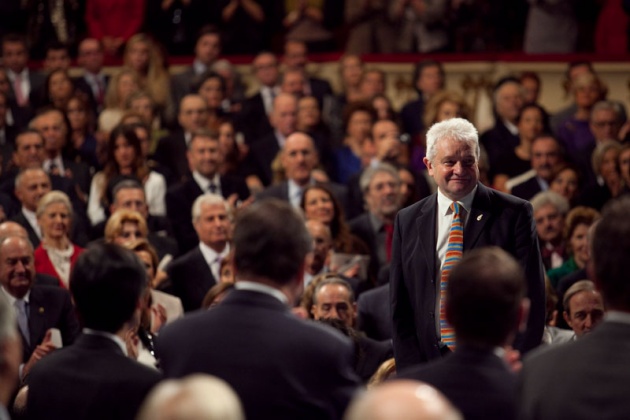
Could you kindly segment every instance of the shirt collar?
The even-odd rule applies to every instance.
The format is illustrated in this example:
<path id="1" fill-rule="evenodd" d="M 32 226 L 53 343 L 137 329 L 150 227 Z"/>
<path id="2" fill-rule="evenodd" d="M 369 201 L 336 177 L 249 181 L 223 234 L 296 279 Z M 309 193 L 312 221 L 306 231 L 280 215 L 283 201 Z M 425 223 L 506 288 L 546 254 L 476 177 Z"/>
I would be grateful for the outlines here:
<path id="1" fill-rule="evenodd" d="M 449 214 L 450 206 L 453 201 L 441 192 L 442 191 L 438 188 L 437 196 L 438 204 L 438 210 L 440 215 L 443 216 Z M 463 206 L 465 211 L 469 214 L 471 210 L 473 201 L 478 187 L 476 185 L 473 190 L 468 194 L 457 202 L 462 206 Z"/>
<path id="2" fill-rule="evenodd" d="M 630 324 L 630 314 L 629 312 L 625 312 L 614 310 L 609 310 L 605 315 L 605 319 L 606 321 L 622 323 L 626 324 Z"/>
<path id="3" fill-rule="evenodd" d="M 83 328 L 83 334 L 94 335 L 104 337 L 109 339 L 116 343 L 121 349 L 124 355 L 128 356 L 127 348 L 125 342 L 121 338 L 114 334 L 108 332 L 95 330 L 88 328 Z"/>
<path id="4" fill-rule="evenodd" d="M 61 153 L 54 158 L 52 159 L 46 159 L 44 162 L 43 167 L 47 169 L 48 172 L 50 172 L 50 165 L 55 164 L 60 173 L 63 173 L 64 169 L 63 160 L 61 156 Z"/>
<path id="5" fill-rule="evenodd" d="M 202 191 L 207 192 L 210 185 L 212 182 L 217 188 L 217 190 L 220 189 L 220 178 L 217 172 L 211 179 L 204 176 L 197 171 L 193 171 L 192 176 L 196 183 L 201 187 Z"/>
<path id="6" fill-rule="evenodd" d="M 278 130 L 274 130 L 274 133 L 280 149 L 283 149 L 286 142 L 286 137 L 279 132 Z"/>
<path id="7" fill-rule="evenodd" d="M 9 69 L 7 69 L 7 75 L 13 83 L 13 80 L 14 82 L 16 76 L 19 75 L 21 76 L 22 80 L 29 77 L 27 76 L 29 75 L 28 68 L 26 67 L 19 73 L 17 73 Z"/>
<path id="8" fill-rule="evenodd" d="M 518 134 L 518 128 L 514 124 L 507 120 L 503 120 L 503 122 L 505 126 L 512 135 L 517 136 Z"/>
<path id="9" fill-rule="evenodd" d="M 207 66 L 197 59 L 195 59 L 192 64 L 193 70 L 196 75 L 200 75 L 204 73 L 204 72 L 208 70 L 208 66 Z"/>
<path id="10" fill-rule="evenodd" d="M 235 289 L 239 290 L 243 290 L 252 291 L 263 293 L 274 297 L 286 305 L 288 305 L 288 299 L 284 293 L 279 290 L 275 288 L 261 283 L 242 280 L 240 280 L 235 283 Z"/>
<path id="11" fill-rule="evenodd" d="M 226 257 L 230 250 L 229 244 L 227 242 L 222 252 L 218 253 L 210 247 L 202 242 L 199 242 L 199 248 L 206 262 L 209 266 L 215 263 L 219 257 L 224 258 Z"/>
<path id="12" fill-rule="evenodd" d="M 14 304 L 18 299 L 9 293 L 4 287 L 5 286 L 1 286 L 0 288 L 7 298 L 12 308 Z M 24 301 L 28 304 L 30 300 L 30 288 L 22 299 Z"/>

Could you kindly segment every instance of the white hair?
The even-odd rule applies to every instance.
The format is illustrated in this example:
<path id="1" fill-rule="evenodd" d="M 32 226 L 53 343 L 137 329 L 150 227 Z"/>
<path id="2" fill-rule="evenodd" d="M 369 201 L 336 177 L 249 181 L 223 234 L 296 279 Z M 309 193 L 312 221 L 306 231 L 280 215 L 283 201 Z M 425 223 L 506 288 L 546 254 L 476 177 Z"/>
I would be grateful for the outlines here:
<path id="1" fill-rule="evenodd" d="M 570 205 L 567 199 L 559 194 L 555 192 L 548 190 L 537 194 L 530 200 L 534 212 L 547 205 L 551 205 L 555 207 L 561 214 L 566 215 L 570 209 Z"/>
<path id="2" fill-rule="evenodd" d="M 193 223 L 197 221 L 201 215 L 202 206 L 207 205 L 224 205 L 229 218 L 231 218 L 231 211 L 229 203 L 221 196 L 217 194 L 209 194 L 203 194 L 196 199 L 193 204 L 191 214 L 192 212 L 192 219 Z"/>
<path id="3" fill-rule="evenodd" d="M 468 143 L 475 152 L 475 156 L 478 161 L 480 154 L 480 150 L 478 136 L 478 132 L 474 125 L 467 120 L 462 118 L 453 118 L 433 124 L 426 134 L 426 146 L 427 150 L 426 155 L 427 159 L 432 162 L 437 154 L 437 147 L 438 143 L 444 140 L 449 139 Z"/>

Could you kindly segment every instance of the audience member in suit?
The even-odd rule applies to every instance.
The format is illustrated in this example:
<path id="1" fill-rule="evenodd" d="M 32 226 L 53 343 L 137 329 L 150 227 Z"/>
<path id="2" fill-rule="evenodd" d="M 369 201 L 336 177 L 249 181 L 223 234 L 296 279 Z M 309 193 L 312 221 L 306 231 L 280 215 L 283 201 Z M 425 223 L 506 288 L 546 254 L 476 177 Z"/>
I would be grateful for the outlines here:
<path id="1" fill-rule="evenodd" d="M 13 398 L 15 389 L 19 382 L 20 351 L 21 347 L 18 329 L 14 311 L 9 302 L 4 296 L 0 296 L 0 419 L 5 420 L 11 420 L 7 409 Z"/>
<path id="2" fill-rule="evenodd" d="M 376 166 L 366 168 L 361 177 L 360 184 L 366 205 L 366 211 L 361 215 L 350 221 L 349 225 L 351 232 L 364 242 L 370 250 L 370 278 L 376 279 L 380 269 L 391 261 L 391 249 L 394 230 L 394 220 L 401 204 L 400 179 L 397 170 L 389 164 L 382 163 Z"/>
<path id="3" fill-rule="evenodd" d="M 178 120 L 181 130 L 174 131 L 169 135 L 160 139 L 157 146 L 154 156 L 156 161 L 167 168 L 174 178 L 175 182 L 182 182 L 190 178 L 190 170 L 186 155 L 187 149 L 194 133 L 195 132 L 206 127 L 208 116 L 207 103 L 200 95 L 194 94 L 188 94 L 181 99 L 178 115 Z"/>
<path id="4" fill-rule="evenodd" d="M 62 155 L 63 148 L 67 147 L 68 129 L 63 111 L 53 108 L 46 108 L 39 112 L 31 122 L 30 127 L 40 132 L 44 140 L 44 148 L 46 156 L 43 165 L 44 170 L 51 175 L 57 175 L 71 180 L 73 184 L 79 187 L 79 192 L 85 202 L 90 189 L 90 184 L 92 179 L 89 166 L 82 162 L 74 162 L 67 159 Z"/>
<path id="5" fill-rule="evenodd" d="M 249 153 L 249 166 L 252 174 L 258 177 L 264 186 L 268 186 L 272 184 L 273 178 L 272 164 L 278 153 L 284 147 L 287 137 L 296 131 L 297 115 L 297 100 L 295 96 L 283 93 L 275 97 L 273 104 L 273 110 L 269 118 L 270 123 L 274 130 L 273 132 L 257 140 L 251 145 L 251 149 Z"/>
<path id="6" fill-rule="evenodd" d="M 270 124 L 269 117 L 272 114 L 274 98 L 281 92 L 278 85 L 279 75 L 279 68 L 277 59 L 273 53 L 267 52 L 261 52 L 254 59 L 252 63 L 255 78 L 260 84 L 260 90 L 244 102 L 243 108 L 237 121 L 237 128 L 245 134 L 245 139 L 248 144 L 252 143 L 257 139 L 264 137 L 269 134 L 273 133 L 273 128 Z"/>
<path id="7" fill-rule="evenodd" d="M 283 63 L 287 69 L 297 69 L 302 71 L 306 78 L 306 82 L 303 93 L 306 96 L 313 96 L 317 98 L 319 104 L 323 107 L 327 97 L 332 96 L 333 92 L 329 82 L 319 78 L 309 76 L 306 72 L 306 66 L 308 62 L 307 51 L 307 47 L 305 43 L 293 40 L 287 40 L 284 45 Z"/>
<path id="8" fill-rule="evenodd" d="M 594 283 L 589 280 L 580 280 L 571 286 L 566 292 L 563 297 L 563 318 L 574 334 L 574 339 L 581 339 L 593 332 L 604 319 L 605 312 L 604 303 L 601 293 L 597 290 Z"/>
<path id="9" fill-rule="evenodd" d="M 494 419 L 501 420 L 516 419 L 517 401 L 516 376 L 504 360 L 505 348 L 509 349 L 519 327 L 525 327 L 529 303 L 525 295 L 526 280 L 519 264 L 511 255 L 497 247 L 475 249 L 464 256 L 461 262 L 453 268 L 448 277 L 446 319 L 455 331 L 457 345 L 454 352 L 443 358 L 398 373 L 397 378 L 423 381 L 437 388 L 460 410 L 466 419 Z"/>
<path id="10" fill-rule="evenodd" d="M 221 261 L 230 253 L 229 239 L 231 228 L 231 209 L 229 204 L 224 198 L 217 194 L 210 193 L 201 195 L 196 199 L 192 207 L 192 223 L 198 238 L 198 245 L 193 249 L 172 262 L 166 269 L 170 280 L 173 294 L 181 299 L 185 311 L 189 312 L 200 308 L 204 297 L 207 291 L 219 281 Z"/>
<path id="11" fill-rule="evenodd" d="M 192 177 L 186 181 L 169 189 L 166 197 L 167 213 L 172 223 L 179 246 L 180 252 L 186 252 L 193 248 L 198 242 L 191 220 L 191 209 L 196 198 L 206 193 L 213 193 L 230 200 L 233 206 L 237 200 L 246 200 L 250 194 L 246 184 L 242 179 L 226 175 L 220 175 L 219 171 L 223 158 L 223 153 L 216 133 L 205 131 L 198 131 L 193 134 L 188 146 L 187 157 L 192 173 Z"/>
<path id="12" fill-rule="evenodd" d="M 27 376 L 31 368 L 54 350 L 55 346 L 51 342 L 51 336 L 48 330 L 54 327 L 60 331 L 62 340 L 64 346 L 72 344 L 79 333 L 79 327 L 69 293 L 61 288 L 34 284 L 35 274 L 33 248 L 26 238 L 18 236 L 3 237 L 0 246 L 0 273 L 1 293 L 5 295 L 16 310 L 22 341 L 22 365 L 20 369 L 21 379 Z"/>
<path id="13" fill-rule="evenodd" d="M 15 126 L 9 126 L 7 123 L 7 113 L 9 109 L 9 97 L 4 93 L 0 91 L 0 155 L 2 168 L 6 168 L 10 165 L 12 156 L 15 148 L 15 140 L 18 130 Z"/>
<path id="14" fill-rule="evenodd" d="M 351 285 L 340 277 L 331 277 L 319 282 L 315 288 L 313 295 L 313 305 L 311 309 L 311 314 L 315 320 L 327 320 L 331 319 L 338 320 L 346 327 L 351 338 L 354 338 L 356 347 L 355 370 L 364 383 L 370 379 L 382 363 L 393 356 L 391 342 L 382 343 L 361 334 L 354 330 L 356 322 L 357 307 Z"/>
<path id="15" fill-rule="evenodd" d="M 418 99 L 411 101 L 404 105 L 400 113 L 403 132 L 413 137 L 421 135 L 426 129 L 423 124 L 424 105 L 433 95 L 443 89 L 445 84 L 445 73 L 442 64 L 433 60 L 422 60 L 415 64 L 413 79 L 415 89 L 418 94 Z"/>
<path id="16" fill-rule="evenodd" d="M 192 92 L 191 88 L 196 83 L 197 78 L 209 70 L 220 54 L 221 50 L 221 40 L 219 30 L 209 25 L 200 30 L 194 49 L 195 57 L 193 63 L 182 72 L 171 77 L 171 90 L 173 98 L 173 103 L 180 104 L 184 97 Z"/>
<path id="17" fill-rule="evenodd" d="M 390 309 L 389 288 L 389 284 L 384 284 L 371 290 L 365 292 L 360 295 L 357 302 L 357 328 L 371 338 L 380 341 L 391 340 L 392 336 L 392 331 Z"/>
<path id="18" fill-rule="evenodd" d="M 493 93 L 493 108 L 495 116 L 495 125 L 490 129 L 481 135 L 480 140 L 488 155 L 488 159 L 490 167 L 491 179 L 494 175 L 494 169 L 498 164 L 501 157 L 511 152 L 519 143 L 518 129 L 516 125 L 516 121 L 524 102 L 524 91 L 518 79 L 508 77 L 500 80 L 495 86 Z"/>
<path id="19" fill-rule="evenodd" d="M 161 333 L 157 343 L 157 349 L 166 377 L 180 378 L 194 372 L 211 373 L 228 382 L 240 396 L 247 419 L 292 418 L 341 418 L 357 384 L 357 379 L 351 368 L 352 347 L 349 341 L 329 328 L 299 319 L 290 313 L 290 308 L 302 292 L 305 257 L 311 247 L 311 239 L 300 216 L 289 204 L 274 200 L 267 200 L 250 205 L 240 213 L 233 235 L 235 255 L 236 286 L 223 301 L 211 310 L 191 315 L 166 327 Z M 282 363 L 269 363 L 275 359 Z M 271 379 L 275 386 L 268 386 Z"/>
<path id="20" fill-rule="evenodd" d="M 394 346 L 397 367 L 402 369 L 437 358 L 448 352 L 448 344 L 443 342 L 438 313 L 444 301 L 440 294 L 441 274 L 451 228 L 463 230 L 462 246 L 464 254 L 471 249 L 492 245 L 499 246 L 509 252 L 519 261 L 527 280 L 527 292 L 531 307 L 527 330 L 516 339 L 515 347 L 524 353 L 540 344 L 545 321 L 544 274 L 531 205 L 526 201 L 489 189 L 479 182 L 478 160 L 480 151 L 477 130 L 466 119 L 454 118 L 433 125 L 427 134 L 427 155 L 424 160 L 429 172 L 438 185 L 438 192 L 399 212 L 394 228 L 390 284 L 390 296 L 392 307 Z M 460 207 L 464 215 L 458 223 L 454 216 Z"/>
<path id="21" fill-rule="evenodd" d="M 302 198 L 304 188 L 317 183 L 313 177 L 313 171 L 317 166 L 319 161 L 319 157 L 313 141 L 309 135 L 299 132 L 295 132 L 287 137 L 284 147 L 281 151 L 280 160 L 287 180 L 269 187 L 257 195 L 257 199 L 274 198 L 290 202 L 295 208 L 299 208 Z M 346 199 L 346 187 L 332 182 L 323 184 L 336 194 L 335 195 L 339 201 L 345 205 Z"/>
<path id="22" fill-rule="evenodd" d="M 605 210 L 601 220 L 595 229 L 592 248 L 594 281 L 602 295 L 608 311 L 605 320 L 591 333 L 579 340 L 562 346 L 554 347 L 525 360 L 520 380 L 520 418 L 524 420 L 535 419 L 590 419 L 594 418 L 617 419 L 625 418 L 630 410 L 630 402 L 627 397 L 630 387 L 630 353 L 624 350 L 630 344 L 630 285 L 627 274 L 630 270 L 630 221 L 627 216 L 630 211 L 630 200 L 625 197 L 612 202 Z"/>
<path id="23" fill-rule="evenodd" d="M 567 251 L 563 233 L 565 217 L 569 211 L 569 202 L 562 196 L 552 191 L 546 191 L 537 194 L 530 200 L 534 211 L 534 219 L 544 266 L 546 271 L 561 266 L 567 258 Z"/>
<path id="24" fill-rule="evenodd" d="M 521 183 L 512 186 L 511 190 L 511 194 L 525 200 L 529 200 L 540 192 L 548 190 L 551 181 L 556 170 L 563 161 L 562 149 L 559 142 L 553 137 L 547 134 L 542 134 L 534 139 L 531 145 L 531 165 L 535 175 Z"/>
<path id="25" fill-rule="evenodd" d="M 22 35 L 7 35 L 2 40 L 2 49 L 3 65 L 5 68 L 10 82 L 12 98 L 16 100 L 18 107 L 25 108 L 29 106 L 29 96 L 31 92 L 35 92 L 44 84 L 45 76 L 41 73 L 29 70 L 28 65 L 29 56 L 26 40 Z"/>
<path id="26" fill-rule="evenodd" d="M 133 355 L 129 355 L 127 343 L 131 331 L 137 325 L 147 286 L 146 270 L 132 252 L 115 245 L 103 244 L 90 249 L 77 262 L 71 283 L 71 292 L 79 315 L 84 325 L 83 333 L 74 345 L 57 351 L 37 364 L 26 381 L 29 386 L 27 408 L 29 418 L 38 419 L 49 418 L 51 413 L 67 419 L 100 418 L 133 419 L 147 393 L 160 379 L 159 373 L 132 360 Z"/>
<path id="27" fill-rule="evenodd" d="M 93 110 L 98 114 L 104 107 L 104 102 L 105 94 L 109 81 L 109 77 L 102 72 L 103 68 L 104 54 L 103 47 L 100 41 L 94 38 L 86 38 L 78 44 L 78 52 L 77 63 L 82 67 L 83 71 L 82 75 L 74 79 L 75 88 L 86 95 L 89 103 L 93 106 Z"/>

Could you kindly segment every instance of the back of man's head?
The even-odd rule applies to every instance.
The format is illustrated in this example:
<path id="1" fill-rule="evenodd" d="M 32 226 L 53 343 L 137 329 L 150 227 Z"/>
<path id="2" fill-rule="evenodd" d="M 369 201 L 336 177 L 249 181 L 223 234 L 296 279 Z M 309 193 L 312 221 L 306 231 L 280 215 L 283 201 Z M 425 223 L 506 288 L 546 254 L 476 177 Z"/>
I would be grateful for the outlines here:
<path id="1" fill-rule="evenodd" d="M 147 282 L 147 277 L 145 269 L 133 252 L 113 244 L 96 244 L 87 249 L 78 259 L 74 267 L 70 281 L 70 290 L 73 296 L 77 312 L 85 327 L 100 331 L 115 333 L 121 329 L 126 322 L 132 319 L 140 299 L 146 288 Z"/>
<path id="2" fill-rule="evenodd" d="M 521 268 L 517 261 L 506 252 L 497 247 L 487 247 L 473 250 L 465 255 L 460 263 L 452 269 L 448 279 L 447 296 L 447 319 L 454 328 L 458 343 L 464 343 L 487 347 L 502 346 L 518 328 L 521 305 L 525 292 L 525 279 Z"/>
<path id="3" fill-rule="evenodd" d="M 19 366 L 22 360 L 21 341 L 18 334 L 16 326 L 15 312 L 8 300 L 1 292 L 0 294 L 0 405 L 8 405 L 14 389 L 18 385 L 19 371 Z"/>
<path id="4" fill-rule="evenodd" d="M 630 312 L 630 282 L 628 282 L 628 273 L 630 273 L 630 223 L 630 197 L 624 197 L 611 203 L 603 211 L 602 218 L 595 229 L 593 240 L 592 253 L 595 275 L 595 283 L 601 291 L 605 302 L 608 309 Z"/>
<path id="5" fill-rule="evenodd" d="M 239 278 L 245 280 L 265 279 L 281 285 L 287 284 L 298 275 L 304 264 L 304 258 L 311 248 L 312 241 L 303 220 L 290 204 L 276 199 L 269 199 L 250 205 L 238 216 L 233 236 L 235 253 L 234 258 L 234 264 Z"/>

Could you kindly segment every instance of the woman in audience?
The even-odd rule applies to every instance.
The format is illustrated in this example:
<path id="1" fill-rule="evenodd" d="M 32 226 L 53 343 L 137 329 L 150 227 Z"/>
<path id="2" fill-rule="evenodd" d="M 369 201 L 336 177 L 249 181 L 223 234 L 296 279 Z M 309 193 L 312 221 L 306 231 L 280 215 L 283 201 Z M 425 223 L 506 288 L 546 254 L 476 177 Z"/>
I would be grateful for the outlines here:
<path id="1" fill-rule="evenodd" d="M 151 138 L 154 140 L 150 147 L 150 153 L 152 154 L 155 150 L 157 146 L 157 141 L 161 138 L 166 136 L 169 134 L 168 130 L 164 129 L 160 115 L 157 115 L 157 106 L 149 93 L 145 91 L 138 91 L 131 95 L 128 100 L 126 109 L 130 110 L 138 115 L 142 118 L 142 122 L 151 128 Z"/>
<path id="2" fill-rule="evenodd" d="M 192 89 L 205 99 L 208 107 L 207 109 L 208 113 L 207 128 L 216 132 L 222 119 L 229 115 L 222 108 L 222 103 L 226 96 L 226 89 L 227 89 L 225 81 L 219 74 L 213 71 L 208 71 L 202 75 Z"/>
<path id="3" fill-rule="evenodd" d="M 618 197 L 621 193 L 623 188 L 623 184 L 618 166 L 618 158 L 622 148 L 620 143 L 613 140 L 601 142 L 595 149 L 592 155 L 592 165 L 594 173 L 597 178 L 597 182 L 586 187 L 578 199 L 578 204 L 591 207 L 600 210 L 610 199 Z"/>
<path id="4" fill-rule="evenodd" d="M 505 184 L 511 178 L 523 174 L 531 169 L 531 142 L 548 128 L 545 111 L 538 104 L 527 104 L 521 110 L 516 120 L 519 138 L 519 144 L 510 152 L 501 156 L 499 160 L 500 164 L 491 169 L 494 174 L 494 188 L 500 191 L 509 192 Z"/>
<path id="5" fill-rule="evenodd" d="M 71 147 L 83 162 L 85 162 L 93 168 L 100 168 L 97 156 L 97 140 L 94 134 L 94 115 L 85 97 L 80 94 L 75 94 L 69 100 L 65 109 L 65 114 L 70 126 L 70 133 Z"/>
<path id="6" fill-rule="evenodd" d="M 359 88 L 364 68 L 364 64 L 359 55 L 351 54 L 346 54 L 339 60 L 339 70 L 342 86 L 342 94 L 337 97 L 343 109 L 347 104 L 362 100 L 362 95 Z"/>
<path id="7" fill-rule="evenodd" d="M 397 122 L 399 117 L 397 116 L 390 99 L 384 94 L 376 94 L 371 100 L 372 106 L 376 112 L 377 120 L 391 120 Z"/>
<path id="8" fill-rule="evenodd" d="M 222 300 L 235 288 L 233 283 L 220 282 L 209 289 L 204 298 L 202 302 L 201 309 L 207 310 L 212 308 L 221 303 Z"/>
<path id="9" fill-rule="evenodd" d="M 587 235 L 589 228 L 594 222 L 600 218 L 599 212 L 594 209 L 582 206 L 578 206 L 571 210 L 566 217 L 565 221 L 564 236 L 570 258 L 559 267 L 549 270 L 547 273 L 549 280 L 554 289 L 557 289 L 559 280 L 565 276 L 585 267 L 590 258 L 590 253 L 588 247 Z"/>
<path id="10" fill-rule="evenodd" d="M 108 243 L 114 243 L 120 245 L 124 245 L 131 242 L 147 238 L 148 232 L 146 221 L 142 215 L 136 211 L 125 209 L 118 209 L 107 221 L 104 232 L 104 240 Z"/>
<path id="11" fill-rule="evenodd" d="M 145 34 L 139 33 L 130 38 L 125 47 L 123 62 L 125 66 L 136 72 L 138 79 L 140 88 L 148 92 L 157 105 L 158 114 L 162 115 L 168 120 L 174 116 L 174 109 L 171 102 L 170 85 L 170 80 L 168 71 L 165 65 L 164 58 L 159 46 L 153 42 L 151 38 Z"/>
<path id="12" fill-rule="evenodd" d="M 236 139 L 237 134 L 235 130 L 234 123 L 228 119 L 223 119 L 219 124 L 218 130 L 219 136 L 219 142 L 224 158 L 220 169 L 221 175 L 231 175 L 242 176 L 245 172 L 242 164 L 244 159 Z"/>
<path id="13" fill-rule="evenodd" d="M 572 205 L 576 200 L 581 191 L 580 175 L 577 167 L 570 164 L 564 164 L 556 170 L 549 185 L 549 189 L 557 193 L 567 199 Z"/>
<path id="14" fill-rule="evenodd" d="M 53 70 L 47 77 L 45 82 L 42 101 L 39 105 L 43 106 L 47 105 L 51 105 L 56 108 L 62 110 L 66 109 L 68 102 L 75 92 L 75 88 L 72 80 L 67 71 L 62 69 Z"/>
<path id="15" fill-rule="evenodd" d="M 149 168 L 142 152 L 140 141 L 133 127 L 121 125 L 112 130 L 107 146 L 107 160 L 102 171 L 97 173 L 92 180 L 88 205 L 88 216 L 93 226 L 106 219 L 106 211 L 110 206 L 108 190 L 114 187 L 113 183 L 118 179 L 124 177 L 132 177 L 141 182 L 144 186 L 149 213 L 153 215 L 164 216 L 166 212 L 165 202 L 166 182 L 163 176 Z"/>
<path id="16" fill-rule="evenodd" d="M 67 195 L 62 192 L 54 190 L 46 194 L 40 199 L 36 211 L 37 221 L 41 229 L 42 237 L 41 243 L 34 252 L 34 259 L 35 269 L 37 273 L 50 275 L 56 278 L 63 287 L 68 288 L 72 266 L 84 249 L 70 242 L 69 233 L 72 225 L 73 213 L 73 208 Z"/>
<path id="17" fill-rule="evenodd" d="M 322 222 L 330 228 L 331 234 L 333 241 L 333 248 L 335 252 L 351 254 L 370 254 L 367 246 L 358 238 L 350 233 L 350 230 L 345 220 L 343 211 L 337 199 L 328 188 L 322 185 L 311 185 L 306 188 L 302 194 L 301 207 L 307 220 L 316 220 Z"/>
<path id="18" fill-rule="evenodd" d="M 624 144 L 619 152 L 618 163 L 619 169 L 623 184 L 623 193 L 627 195 L 630 191 L 630 144 Z"/>
<path id="19" fill-rule="evenodd" d="M 343 141 L 343 145 L 336 151 L 336 158 L 337 162 L 336 169 L 337 181 L 345 184 L 352 175 L 360 171 L 364 163 L 367 163 L 371 157 L 367 151 L 371 148 L 369 143 L 371 143 L 370 134 L 371 127 L 376 118 L 375 113 L 371 105 L 361 102 L 348 105 L 344 113 L 344 124 L 345 137 Z"/>
<path id="20" fill-rule="evenodd" d="M 125 111 L 128 99 L 134 93 L 139 90 L 139 84 L 138 77 L 135 71 L 131 69 L 121 69 L 109 82 L 106 93 L 104 103 L 105 108 L 98 117 L 98 126 L 99 130 L 107 134 L 116 126 L 118 125 Z"/>

